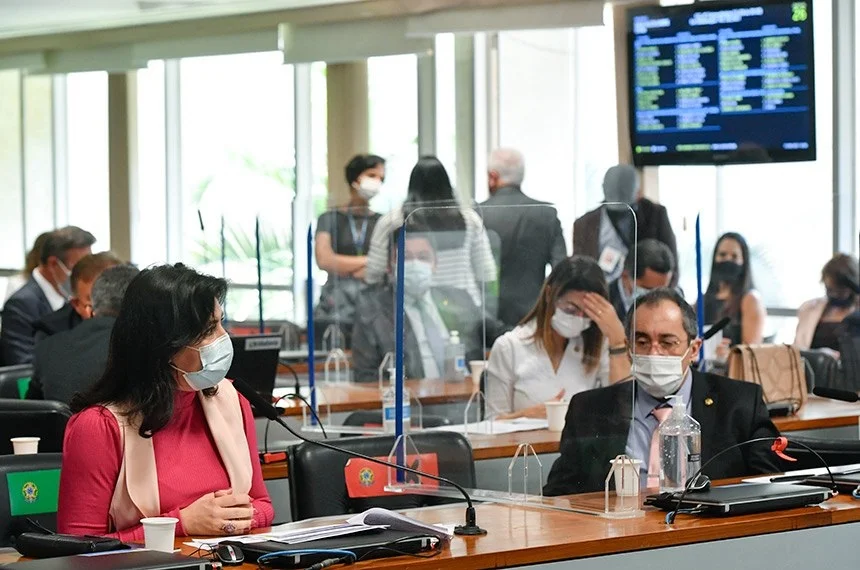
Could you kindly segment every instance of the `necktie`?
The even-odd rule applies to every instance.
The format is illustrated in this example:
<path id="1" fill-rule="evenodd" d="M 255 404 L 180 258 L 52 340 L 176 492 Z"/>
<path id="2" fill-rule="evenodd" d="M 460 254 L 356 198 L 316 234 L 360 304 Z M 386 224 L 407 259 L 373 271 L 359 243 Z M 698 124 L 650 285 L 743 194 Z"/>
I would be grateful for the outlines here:
<path id="1" fill-rule="evenodd" d="M 443 335 L 430 313 L 430 310 L 425 299 L 420 299 L 417 304 L 423 324 L 426 338 L 429 345 L 440 374 L 444 375 L 445 371 L 445 340 Z"/>
<path id="2" fill-rule="evenodd" d="M 651 413 L 658 421 L 658 425 L 655 429 L 652 435 L 649 457 L 647 487 L 659 487 L 660 466 L 661 460 L 659 446 L 659 425 L 668 418 L 672 411 L 671 407 L 661 404 L 662 407 L 659 406 L 654 408 Z"/>

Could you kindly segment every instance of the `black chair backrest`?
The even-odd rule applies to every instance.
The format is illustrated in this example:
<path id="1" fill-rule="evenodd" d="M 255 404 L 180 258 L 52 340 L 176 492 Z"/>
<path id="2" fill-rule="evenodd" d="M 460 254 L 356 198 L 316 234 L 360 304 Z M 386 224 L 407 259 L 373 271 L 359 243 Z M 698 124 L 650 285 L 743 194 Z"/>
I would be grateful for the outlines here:
<path id="1" fill-rule="evenodd" d="M 381 410 L 359 410 L 351 413 L 344 419 L 343 425 L 348 426 L 382 426 L 383 422 Z M 446 417 L 437 415 L 424 414 L 421 419 L 424 428 L 430 428 L 449 425 L 451 424 L 450 419 Z M 419 418 L 416 410 L 411 416 L 411 425 L 414 427 L 419 427 Z"/>
<path id="2" fill-rule="evenodd" d="M 807 388 L 809 393 L 815 387 L 839 388 L 839 363 L 835 358 L 826 352 L 818 350 L 800 350 L 801 357 L 806 363 Z"/>
<path id="3" fill-rule="evenodd" d="M 400 509 L 447 503 L 451 500 L 413 494 L 400 494 L 382 497 L 364 498 L 350 498 L 347 491 L 344 471 L 349 455 L 307 442 L 288 448 L 289 480 L 293 521 L 314 517 L 358 513 L 375 506 L 392 509 Z M 412 434 L 411 438 L 419 453 L 436 453 L 439 475 L 450 479 L 467 488 L 474 488 L 476 479 L 471 446 L 465 437 L 458 433 L 441 431 Z M 391 436 L 346 438 L 338 440 L 336 445 L 345 449 L 374 457 L 387 457 L 393 447 L 395 438 Z"/>
<path id="4" fill-rule="evenodd" d="M 0 398 L 21 399 L 21 395 L 19 389 L 19 380 L 32 377 L 33 373 L 33 367 L 30 363 L 29 364 L 16 365 L 0 367 Z"/>
<path id="5" fill-rule="evenodd" d="M 840 357 L 841 365 L 842 369 L 841 382 L 837 387 L 840 389 L 852 391 L 860 391 L 860 336 L 856 336 L 851 334 L 844 334 L 839 337 Z"/>
<path id="6" fill-rule="evenodd" d="M 860 440 L 824 439 L 796 436 L 789 436 L 789 444 L 786 450 L 787 455 L 796 459 L 796 462 L 788 462 L 780 459 L 783 471 L 820 468 L 824 467 L 819 459 L 808 450 L 795 443 L 802 443 L 816 451 L 829 466 L 839 466 L 860 463 Z"/>
<path id="7" fill-rule="evenodd" d="M 41 401 L 33 400 L 0 399 L 0 455 L 13 454 L 13 449 L 9 438 L 16 437 L 31 436 L 40 437 L 39 448 L 40 453 L 61 452 L 66 424 L 72 415 L 68 406 L 60 402 L 45 400 Z"/>
<path id="8" fill-rule="evenodd" d="M 32 455 L 12 455 L 0 456 L 0 547 L 11 545 L 11 538 L 22 532 L 36 530 L 37 526 L 30 523 L 32 521 L 52 531 L 57 530 L 57 508 L 59 477 L 62 453 L 40 453 Z"/>

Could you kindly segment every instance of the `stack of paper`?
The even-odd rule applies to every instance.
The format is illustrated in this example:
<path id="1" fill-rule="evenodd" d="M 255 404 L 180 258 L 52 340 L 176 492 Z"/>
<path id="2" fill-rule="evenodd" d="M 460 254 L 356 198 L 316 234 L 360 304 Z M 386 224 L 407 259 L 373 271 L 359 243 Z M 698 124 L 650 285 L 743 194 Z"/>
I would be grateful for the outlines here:
<path id="1" fill-rule="evenodd" d="M 216 545 L 222 541 L 235 541 L 245 544 L 249 544 L 269 541 L 280 542 L 286 544 L 297 544 L 322 539 L 360 533 L 376 529 L 385 529 L 389 526 L 382 524 L 374 524 L 352 523 L 348 521 L 346 523 L 288 530 L 282 527 L 289 526 L 273 527 L 268 533 L 230 537 L 226 537 L 206 539 L 196 539 L 184 544 L 203 550 L 210 550 L 212 546 Z"/>
<path id="2" fill-rule="evenodd" d="M 347 523 L 353 524 L 376 525 L 384 525 L 393 530 L 412 532 L 433 536 L 441 540 L 449 540 L 453 535 L 453 525 L 446 526 L 426 524 L 403 515 L 386 509 L 376 507 L 370 509 L 347 520 Z"/>
<path id="3" fill-rule="evenodd" d="M 460 424 L 441 426 L 427 429 L 430 431 L 452 431 L 464 434 L 473 434 L 494 435 L 537 430 L 548 429 L 548 421 L 545 419 L 517 418 L 509 420 L 487 420 L 466 424 Z"/>

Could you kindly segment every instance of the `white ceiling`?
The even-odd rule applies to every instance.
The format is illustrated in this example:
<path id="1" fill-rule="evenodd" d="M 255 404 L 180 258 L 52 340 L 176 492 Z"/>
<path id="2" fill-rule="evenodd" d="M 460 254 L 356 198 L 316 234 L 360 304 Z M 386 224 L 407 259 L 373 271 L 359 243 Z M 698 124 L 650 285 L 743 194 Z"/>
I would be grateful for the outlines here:
<path id="1" fill-rule="evenodd" d="M 223 15 L 356 2 L 361 0 L 0 0 L 0 37 L 14 37 L 142 24 Z"/>

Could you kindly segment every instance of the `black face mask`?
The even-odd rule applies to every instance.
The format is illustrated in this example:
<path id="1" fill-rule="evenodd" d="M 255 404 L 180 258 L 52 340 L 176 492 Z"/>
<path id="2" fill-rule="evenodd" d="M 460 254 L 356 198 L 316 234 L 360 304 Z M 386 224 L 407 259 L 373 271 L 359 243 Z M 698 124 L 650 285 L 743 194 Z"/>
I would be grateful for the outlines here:
<path id="1" fill-rule="evenodd" d="M 854 305 L 856 300 L 854 295 L 850 294 L 846 297 L 841 295 L 835 291 L 827 290 L 826 295 L 830 306 L 838 308 L 846 308 Z"/>
<path id="2" fill-rule="evenodd" d="M 743 266 L 730 261 L 722 261 L 714 264 L 712 274 L 713 272 L 712 278 L 719 282 L 726 283 L 733 283 L 737 281 L 741 278 L 743 271 Z"/>

